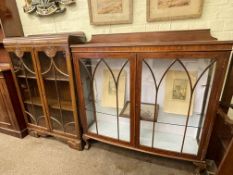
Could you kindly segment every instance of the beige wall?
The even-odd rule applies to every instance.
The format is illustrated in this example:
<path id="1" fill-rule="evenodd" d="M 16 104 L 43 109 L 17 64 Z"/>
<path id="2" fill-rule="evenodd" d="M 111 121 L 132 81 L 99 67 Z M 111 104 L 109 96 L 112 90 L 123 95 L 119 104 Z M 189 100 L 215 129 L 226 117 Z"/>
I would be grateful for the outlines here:
<path id="1" fill-rule="evenodd" d="M 233 121 L 233 109 L 230 109 L 228 113 L 228 115 Z M 231 103 L 232 105 L 233 103 L 233 97 Z"/>
<path id="2" fill-rule="evenodd" d="M 205 0 L 202 17 L 198 19 L 181 20 L 175 21 L 158 22 L 146 23 L 146 0 L 133 0 L 134 7 L 134 11 L 133 13 L 134 17 L 133 24 L 117 25 L 96 26 L 90 25 L 89 21 L 89 17 L 87 0 L 76 0 L 76 5 L 68 7 L 66 13 L 50 17 L 38 17 L 34 15 L 29 15 L 24 13 L 22 7 L 24 4 L 24 0 L 16 0 L 19 10 L 25 35 L 35 34 L 50 33 L 66 32 L 77 31 L 84 31 L 89 39 L 91 36 L 91 34 L 108 33 L 136 32 L 152 31 L 171 30 L 196 29 L 211 28 L 213 36 L 214 36 L 222 40 L 233 40 L 233 0 Z"/>

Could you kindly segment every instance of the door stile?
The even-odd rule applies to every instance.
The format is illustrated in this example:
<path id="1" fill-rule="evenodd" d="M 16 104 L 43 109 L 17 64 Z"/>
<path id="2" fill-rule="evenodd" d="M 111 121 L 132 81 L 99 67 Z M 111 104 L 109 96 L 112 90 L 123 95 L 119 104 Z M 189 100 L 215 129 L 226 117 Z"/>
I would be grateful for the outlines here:
<path id="1" fill-rule="evenodd" d="M 141 91 L 142 75 L 142 60 L 139 53 L 138 55 L 137 53 L 136 58 L 136 83 L 135 81 L 137 89 L 135 87 L 135 94 L 138 94 L 135 97 L 135 142 L 136 140 L 135 145 L 137 147 L 141 146 L 140 145 L 140 112 L 141 104 L 140 106 L 141 100 Z"/>
<path id="2" fill-rule="evenodd" d="M 84 94 L 82 84 L 80 69 L 79 62 L 81 58 L 78 54 L 74 54 L 73 57 L 74 57 L 73 61 L 76 75 L 75 77 L 75 81 L 78 95 L 78 102 L 79 108 L 78 108 L 80 116 L 81 114 L 80 120 L 81 118 L 81 123 L 82 127 L 81 128 L 83 129 L 83 133 L 88 133 L 87 122 L 87 118 L 85 108 L 85 102 L 83 94 Z"/>
<path id="3" fill-rule="evenodd" d="M 67 47 L 65 53 L 66 51 L 66 59 L 65 57 L 67 65 L 67 66 L 69 77 L 70 92 L 71 96 L 73 112 L 74 121 L 75 123 L 75 127 L 77 135 L 78 138 L 81 139 L 79 134 L 78 134 L 80 131 L 79 118 L 76 100 L 75 87 L 74 82 L 74 78 L 72 66 L 71 61 L 72 61 L 71 58 L 70 54 L 69 47 Z"/>
<path id="4" fill-rule="evenodd" d="M 38 50 L 36 49 L 34 49 L 33 58 L 34 56 L 33 62 L 35 62 L 35 64 L 36 68 L 35 66 L 37 72 L 36 74 L 37 80 L 39 84 L 39 88 L 40 94 L 42 101 L 42 107 L 45 112 L 43 113 L 45 113 L 45 117 L 47 128 L 50 132 L 52 131 L 52 127 L 51 123 L 49 119 L 50 115 L 49 113 L 48 104 L 45 91 L 44 85 L 41 73 L 41 66 L 39 61 Z"/>
<path id="5" fill-rule="evenodd" d="M 136 146 L 137 139 L 136 134 L 136 116 L 135 109 L 136 102 L 135 104 L 136 92 L 136 79 L 137 67 L 136 69 L 137 63 L 137 55 L 135 54 L 131 54 L 129 58 L 130 68 L 130 99 L 131 101 L 130 106 L 131 104 L 130 108 L 131 112 L 130 110 L 130 142 L 132 146 Z"/>

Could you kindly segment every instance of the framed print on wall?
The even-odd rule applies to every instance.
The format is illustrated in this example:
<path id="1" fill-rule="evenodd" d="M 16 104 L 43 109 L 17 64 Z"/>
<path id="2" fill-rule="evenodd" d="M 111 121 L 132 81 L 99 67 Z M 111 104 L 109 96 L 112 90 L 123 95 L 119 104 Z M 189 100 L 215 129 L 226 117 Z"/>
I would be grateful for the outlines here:
<path id="1" fill-rule="evenodd" d="M 100 25 L 117 24 L 121 24 L 132 23 L 132 10 L 133 12 L 132 0 L 88 0 L 89 10 L 90 19 L 90 23 L 94 25 Z"/>
<path id="2" fill-rule="evenodd" d="M 104 80 L 103 87 L 102 98 L 101 105 L 104 107 L 109 107 L 116 108 L 117 104 L 116 103 L 116 98 L 117 98 L 116 94 L 118 93 L 118 106 L 119 108 L 123 108 L 125 102 L 126 84 L 126 80 L 127 72 L 123 70 L 119 79 L 118 88 L 116 88 L 116 85 L 114 81 L 111 73 L 109 70 L 105 69 L 103 73 Z M 112 72 L 114 75 L 114 77 L 118 77 L 117 76 L 120 71 L 121 70 L 113 70 Z M 116 92 L 117 91 L 119 92 Z"/>
<path id="3" fill-rule="evenodd" d="M 201 16 L 202 11 L 203 3 L 204 0 L 147 0 L 147 22 L 156 21 L 172 20 L 177 19 L 196 18 Z"/>
<path id="4" fill-rule="evenodd" d="M 185 71 L 173 70 L 169 70 L 166 76 L 165 94 L 164 107 L 164 112 L 187 116 L 189 108 L 190 108 L 190 113 L 188 114 L 192 115 L 193 111 L 194 95 L 192 99 L 191 98 L 191 92 L 189 79 L 186 72 Z M 196 81 L 197 73 L 195 72 L 189 72 L 190 76 L 190 79 L 193 85 Z M 190 101 L 190 99 L 191 100 L 191 104 Z"/>

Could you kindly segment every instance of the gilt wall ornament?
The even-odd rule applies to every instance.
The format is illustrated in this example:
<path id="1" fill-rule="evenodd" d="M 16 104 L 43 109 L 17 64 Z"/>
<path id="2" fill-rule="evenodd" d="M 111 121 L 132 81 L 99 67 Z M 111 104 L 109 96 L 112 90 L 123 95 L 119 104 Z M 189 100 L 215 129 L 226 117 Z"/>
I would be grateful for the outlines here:
<path id="1" fill-rule="evenodd" d="M 70 5 L 75 3 L 75 0 L 25 0 L 25 4 L 23 8 L 25 13 L 32 14 L 34 13 L 39 16 L 47 16 L 55 14 L 64 12 L 66 10 L 65 6 Z"/>

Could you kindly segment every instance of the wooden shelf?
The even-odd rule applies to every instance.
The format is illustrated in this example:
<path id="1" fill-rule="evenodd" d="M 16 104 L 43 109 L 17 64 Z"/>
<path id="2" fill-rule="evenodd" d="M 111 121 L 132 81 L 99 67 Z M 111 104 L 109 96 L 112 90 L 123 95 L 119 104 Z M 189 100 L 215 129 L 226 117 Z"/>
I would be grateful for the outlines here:
<path id="1" fill-rule="evenodd" d="M 9 64 L 7 63 L 1 63 L 0 66 L 0 72 L 9 71 L 11 70 L 11 68 Z"/>
<path id="2" fill-rule="evenodd" d="M 42 79 L 45 79 L 43 80 L 54 81 L 60 81 L 69 82 L 69 79 L 67 78 L 59 77 L 55 79 L 54 77 L 47 77 Z M 24 75 L 17 75 L 18 78 L 25 78 L 32 79 L 36 79 L 36 77 L 34 76 L 27 76 L 27 77 Z"/>
<path id="3" fill-rule="evenodd" d="M 27 76 L 27 77 L 24 75 L 17 75 L 17 78 L 23 78 L 32 79 L 36 79 L 36 77 L 34 76 Z"/>
<path id="4" fill-rule="evenodd" d="M 73 111 L 71 100 L 70 102 L 68 101 L 61 101 L 61 109 L 67 111 Z M 42 105 L 41 101 L 39 97 L 33 97 L 32 99 L 33 103 L 30 100 L 30 99 L 25 100 L 24 103 L 27 104 L 31 105 L 33 104 L 39 106 L 43 106 Z M 48 99 L 49 108 L 50 107 L 54 109 L 60 109 L 59 102 L 55 99 Z"/>
<path id="5" fill-rule="evenodd" d="M 42 106 L 41 101 L 39 97 L 33 97 L 32 100 L 33 101 L 32 103 L 30 99 L 28 99 L 24 100 L 25 105 L 26 104 L 30 104 L 30 105 L 34 104 L 32 105 Z"/>
<path id="6" fill-rule="evenodd" d="M 70 102 L 68 101 L 61 101 L 61 104 L 62 110 L 71 111 L 73 111 L 71 100 Z M 49 104 L 53 104 L 48 106 L 51 106 L 49 107 L 56 109 L 60 109 L 59 104 L 57 101 L 58 100 L 51 100 L 53 99 L 49 100 Z"/>
<path id="7" fill-rule="evenodd" d="M 45 79 L 43 80 L 54 81 L 60 81 L 69 82 L 69 79 L 68 78 L 58 77 L 56 79 L 53 77 L 47 77 L 42 79 Z"/>
<path id="8" fill-rule="evenodd" d="M 3 43 L 4 34 L 3 33 L 1 26 L 0 27 L 0 43 Z"/>

